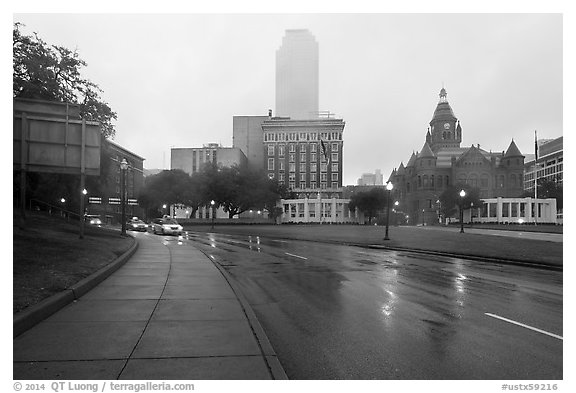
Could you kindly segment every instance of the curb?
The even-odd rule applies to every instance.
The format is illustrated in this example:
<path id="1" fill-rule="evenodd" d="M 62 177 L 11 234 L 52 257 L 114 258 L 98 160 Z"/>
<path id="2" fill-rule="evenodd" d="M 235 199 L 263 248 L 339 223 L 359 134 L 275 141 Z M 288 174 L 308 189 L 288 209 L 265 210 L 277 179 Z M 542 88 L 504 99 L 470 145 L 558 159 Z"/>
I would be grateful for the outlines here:
<path id="1" fill-rule="evenodd" d="M 69 304 L 78 299 L 104 280 L 126 263 L 129 259 L 136 251 L 138 247 L 138 243 L 133 236 L 129 235 L 134 241 L 131 247 L 114 261 L 70 287 L 59 293 L 51 296 L 15 315 L 13 319 L 13 338 L 15 338 Z"/>
<path id="2" fill-rule="evenodd" d="M 222 266 L 209 256 L 202 250 L 194 246 L 198 250 L 203 254 L 215 265 L 231 287 L 241 305 L 259 345 L 263 356 L 271 374 L 274 380 L 289 380 L 264 330 L 258 320 L 253 310 L 248 301 L 243 294 L 238 283 L 236 281 Z"/>
<path id="3" fill-rule="evenodd" d="M 465 254 L 451 253 L 439 251 L 397 247 L 392 247 L 379 245 L 361 244 L 348 243 L 347 245 L 365 248 L 417 253 L 420 254 L 434 255 L 455 258 L 462 258 L 484 262 L 531 267 L 546 270 L 559 271 L 563 271 L 563 265 L 558 265 L 532 262 L 515 259 L 503 259 L 471 254 Z"/>

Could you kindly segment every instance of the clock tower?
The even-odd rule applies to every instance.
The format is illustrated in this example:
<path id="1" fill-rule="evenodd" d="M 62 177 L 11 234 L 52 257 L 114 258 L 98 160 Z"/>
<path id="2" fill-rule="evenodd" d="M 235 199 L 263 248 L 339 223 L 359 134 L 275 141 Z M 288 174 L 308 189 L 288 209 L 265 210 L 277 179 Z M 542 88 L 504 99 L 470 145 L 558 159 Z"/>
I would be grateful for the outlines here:
<path id="1" fill-rule="evenodd" d="M 446 90 L 442 88 L 439 95 L 440 98 L 430 123 L 430 147 L 435 154 L 440 148 L 459 148 L 462 138 L 462 132 L 459 122 L 455 116 L 447 100 L 447 95 Z"/>

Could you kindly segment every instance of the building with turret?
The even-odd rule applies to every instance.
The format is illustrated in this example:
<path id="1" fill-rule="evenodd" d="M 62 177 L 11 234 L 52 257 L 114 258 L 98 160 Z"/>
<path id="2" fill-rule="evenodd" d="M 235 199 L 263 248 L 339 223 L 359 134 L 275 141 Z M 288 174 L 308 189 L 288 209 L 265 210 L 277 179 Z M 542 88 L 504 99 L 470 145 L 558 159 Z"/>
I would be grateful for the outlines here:
<path id="1" fill-rule="evenodd" d="M 482 199 L 503 197 L 508 198 L 520 197 L 523 192 L 524 155 L 520 152 L 513 139 L 505 151 L 493 152 L 482 149 L 479 144 L 461 148 L 463 130 L 448 101 L 446 91 L 443 87 L 440 92 L 440 98 L 429 125 L 424 144 L 419 152 L 413 152 L 406 164 L 402 163 L 392 171 L 389 179 L 394 185 L 394 194 L 399 203 L 399 209 L 408 215 L 410 223 L 425 224 L 438 223 L 440 211 L 439 199 L 442 193 L 452 185 L 465 184 L 478 188 Z"/>

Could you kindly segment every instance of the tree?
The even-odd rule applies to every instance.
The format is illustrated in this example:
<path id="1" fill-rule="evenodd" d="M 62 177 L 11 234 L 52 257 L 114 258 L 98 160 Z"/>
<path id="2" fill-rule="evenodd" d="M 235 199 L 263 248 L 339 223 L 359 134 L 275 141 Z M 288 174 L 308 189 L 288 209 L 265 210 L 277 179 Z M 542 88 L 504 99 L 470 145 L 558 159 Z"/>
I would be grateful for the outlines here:
<path id="1" fill-rule="evenodd" d="M 349 209 L 352 211 L 358 208 L 368 219 L 369 224 L 373 223 L 371 219 L 376 217 L 378 212 L 386 207 L 386 191 L 380 188 L 374 188 L 369 191 L 362 192 L 352 195 L 349 205 Z"/>
<path id="2" fill-rule="evenodd" d="M 479 207 L 483 204 L 480 198 L 480 189 L 466 184 L 458 184 L 450 186 L 441 194 L 439 198 L 441 205 L 441 213 L 446 217 L 451 217 L 458 213 L 461 202 L 464 210 L 471 208 L 472 205 Z M 462 199 L 459 194 L 462 189 L 466 192 L 466 196 Z"/>
<path id="3" fill-rule="evenodd" d="M 558 210 L 563 210 L 563 187 L 562 183 L 559 183 L 554 180 L 544 179 L 542 178 L 537 180 L 537 194 L 538 198 L 555 198 Z M 523 193 L 522 197 L 534 197 L 534 191 L 527 191 Z"/>
<path id="4" fill-rule="evenodd" d="M 40 38 L 36 32 L 33 36 L 23 35 L 20 30 L 21 24 L 15 22 L 13 30 L 13 97 L 39 99 L 79 104 L 82 118 L 88 120 L 100 122 L 102 134 L 106 137 L 112 137 L 116 134 L 112 121 L 117 119 L 116 113 L 100 97 L 101 90 L 98 85 L 82 77 L 81 72 L 82 68 L 87 66 L 86 62 L 80 58 L 78 53 L 61 46 L 49 45 Z"/>
<path id="5" fill-rule="evenodd" d="M 140 206 L 144 208 L 148 211 L 159 211 L 163 204 L 169 205 L 182 204 L 188 206 L 197 206 L 198 196 L 195 191 L 191 177 L 183 171 L 178 169 L 172 170 L 165 170 L 157 174 L 148 177 L 142 190 L 138 198 Z"/>

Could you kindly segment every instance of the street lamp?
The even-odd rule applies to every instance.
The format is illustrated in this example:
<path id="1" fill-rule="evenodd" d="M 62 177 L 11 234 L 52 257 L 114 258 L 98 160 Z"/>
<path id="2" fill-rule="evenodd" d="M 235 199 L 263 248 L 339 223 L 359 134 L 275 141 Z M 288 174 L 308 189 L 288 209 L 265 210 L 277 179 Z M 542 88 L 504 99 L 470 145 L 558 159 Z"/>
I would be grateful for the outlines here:
<path id="1" fill-rule="evenodd" d="M 463 202 L 465 195 L 466 197 L 466 192 L 463 190 L 461 190 L 459 194 L 461 198 L 460 201 L 460 225 L 461 223 L 460 233 L 464 233 L 463 220 Z"/>
<path id="2" fill-rule="evenodd" d="M 474 215 L 473 217 L 474 211 L 474 205 L 472 201 L 471 203 L 471 208 L 470 206 L 471 210 L 470 216 L 471 215 L 470 220 L 470 224 L 471 226 L 473 225 L 473 221 Z"/>
<path id="3" fill-rule="evenodd" d="M 87 191 L 84 187 L 81 192 L 80 207 L 80 212 L 81 214 L 79 218 L 80 220 L 80 233 L 79 238 L 82 239 L 84 238 L 84 228 L 86 211 L 85 210 L 85 196 L 87 195 Z"/>
<path id="4" fill-rule="evenodd" d="M 211 203 L 212 213 L 212 224 L 211 228 L 213 231 L 214 227 L 214 216 L 215 210 L 214 205 L 215 207 L 215 201 L 213 200 L 211 200 L 210 205 Z"/>
<path id="5" fill-rule="evenodd" d="M 120 164 L 121 174 L 121 235 L 124 236 L 126 235 L 126 211 L 125 207 L 126 203 L 125 197 L 126 197 L 125 183 L 126 171 L 128 168 L 128 163 L 124 157 Z"/>
<path id="6" fill-rule="evenodd" d="M 385 235 L 384 240 L 390 240 L 389 237 L 389 224 L 390 204 L 390 195 L 393 188 L 393 184 L 389 181 L 386 185 L 387 195 L 387 203 L 386 201 L 387 206 L 386 225 Z"/>

